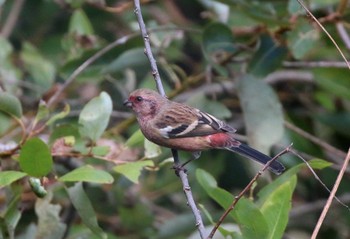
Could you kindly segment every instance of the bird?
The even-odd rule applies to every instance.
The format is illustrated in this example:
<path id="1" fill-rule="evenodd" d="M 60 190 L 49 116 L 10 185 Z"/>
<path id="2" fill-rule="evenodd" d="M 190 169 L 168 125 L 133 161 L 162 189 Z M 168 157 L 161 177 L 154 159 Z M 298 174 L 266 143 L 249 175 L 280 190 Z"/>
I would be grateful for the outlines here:
<path id="1" fill-rule="evenodd" d="M 129 94 L 129 98 L 123 102 L 124 106 L 132 109 L 135 114 L 142 133 L 148 140 L 158 145 L 166 147 L 171 149 L 191 152 L 199 157 L 201 151 L 212 149 L 224 149 L 236 153 L 265 165 L 272 158 L 253 148 L 235 139 L 235 129 L 223 121 L 218 119 L 212 115 L 185 104 L 172 101 L 161 95 L 157 92 L 149 89 L 137 89 Z M 268 169 L 277 175 L 281 174 L 286 169 L 281 162 L 275 160 L 270 164 Z"/>

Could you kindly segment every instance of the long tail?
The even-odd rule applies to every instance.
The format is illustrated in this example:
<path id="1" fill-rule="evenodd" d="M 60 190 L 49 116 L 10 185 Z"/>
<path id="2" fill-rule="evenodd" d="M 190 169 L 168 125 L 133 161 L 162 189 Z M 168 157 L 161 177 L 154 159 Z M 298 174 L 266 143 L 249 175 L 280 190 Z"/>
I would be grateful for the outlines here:
<path id="1" fill-rule="evenodd" d="M 243 156 L 247 157 L 256 161 L 262 164 L 265 164 L 272 159 L 272 158 L 252 148 L 247 145 L 241 143 L 239 146 L 226 147 L 226 149 L 240 154 Z M 285 169 L 285 167 L 279 161 L 275 160 L 270 164 L 269 169 L 269 170 L 278 175 L 282 173 Z"/>

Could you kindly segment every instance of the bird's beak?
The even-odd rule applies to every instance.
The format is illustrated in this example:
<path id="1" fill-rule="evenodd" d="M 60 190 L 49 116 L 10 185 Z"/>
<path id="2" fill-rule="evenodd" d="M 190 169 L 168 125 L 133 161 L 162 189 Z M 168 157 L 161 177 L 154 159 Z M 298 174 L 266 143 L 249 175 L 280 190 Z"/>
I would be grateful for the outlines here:
<path id="1" fill-rule="evenodd" d="M 128 101 L 130 100 L 125 100 L 123 103 L 124 106 L 131 108 L 132 106 L 132 102 Z"/>

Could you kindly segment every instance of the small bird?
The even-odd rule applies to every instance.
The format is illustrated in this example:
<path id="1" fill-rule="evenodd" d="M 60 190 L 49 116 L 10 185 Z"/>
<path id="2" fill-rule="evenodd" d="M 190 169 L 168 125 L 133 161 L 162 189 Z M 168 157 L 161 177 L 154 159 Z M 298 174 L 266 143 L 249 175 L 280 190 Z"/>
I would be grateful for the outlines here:
<path id="1" fill-rule="evenodd" d="M 132 109 L 135 113 L 142 132 L 147 139 L 156 144 L 173 149 L 178 150 L 188 151 L 193 153 L 199 155 L 201 151 L 211 149 L 225 149 L 239 154 L 256 161 L 262 164 L 266 164 L 272 158 L 242 143 L 235 139 L 234 134 L 236 130 L 224 122 L 207 113 L 200 111 L 200 110 L 178 102 L 171 101 L 152 90 L 146 89 L 138 89 L 131 93 L 128 98 L 123 104 Z M 269 169 L 277 175 L 283 172 L 285 168 L 281 163 L 275 160 L 270 164 Z"/>

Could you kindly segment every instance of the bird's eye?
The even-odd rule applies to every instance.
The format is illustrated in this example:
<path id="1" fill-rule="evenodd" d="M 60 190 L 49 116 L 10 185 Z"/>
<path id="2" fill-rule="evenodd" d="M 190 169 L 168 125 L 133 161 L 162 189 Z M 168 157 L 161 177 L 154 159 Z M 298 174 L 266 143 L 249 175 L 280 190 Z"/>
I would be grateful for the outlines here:
<path id="1" fill-rule="evenodd" d="M 144 99 L 140 96 L 137 96 L 136 99 L 139 103 L 140 102 Z"/>

